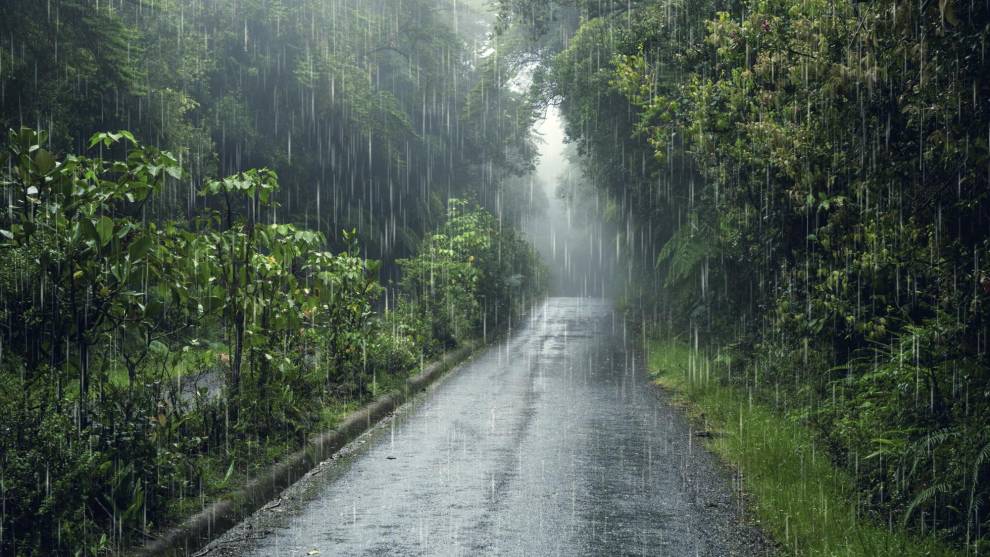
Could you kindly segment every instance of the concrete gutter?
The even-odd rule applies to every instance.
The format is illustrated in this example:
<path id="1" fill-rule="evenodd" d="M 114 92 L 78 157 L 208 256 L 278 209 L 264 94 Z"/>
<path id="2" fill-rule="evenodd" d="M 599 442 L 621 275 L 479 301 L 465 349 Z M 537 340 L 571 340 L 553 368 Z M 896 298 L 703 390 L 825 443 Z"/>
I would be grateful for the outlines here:
<path id="1" fill-rule="evenodd" d="M 417 393 L 429 386 L 449 370 L 469 357 L 482 344 L 472 342 L 450 352 L 425 367 L 421 373 L 407 380 L 402 390 L 389 393 L 369 403 L 352 413 L 335 429 L 312 436 L 304 448 L 292 454 L 240 488 L 216 501 L 178 525 L 170 528 L 132 554 L 146 556 L 183 556 L 192 554 L 261 507 L 320 463 L 326 460 L 348 443 L 369 429 Z"/>

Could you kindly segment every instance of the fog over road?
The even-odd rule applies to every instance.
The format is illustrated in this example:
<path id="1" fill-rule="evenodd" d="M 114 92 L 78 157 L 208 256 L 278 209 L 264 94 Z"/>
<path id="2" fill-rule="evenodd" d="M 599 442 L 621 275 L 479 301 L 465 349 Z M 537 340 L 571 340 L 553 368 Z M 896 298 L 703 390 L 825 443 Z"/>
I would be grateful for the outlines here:
<path id="1" fill-rule="evenodd" d="M 318 472 L 287 491 L 276 507 L 260 512 L 209 546 L 207 554 L 306 555 L 314 550 L 323 555 L 733 555 L 751 555 L 765 551 L 756 533 L 739 520 L 740 499 L 732 494 L 731 478 L 715 464 L 678 412 L 647 381 L 636 334 L 627 330 L 608 302 L 584 298 L 551 298 L 532 312 L 505 341 L 479 354 L 379 427 L 357 440 L 344 455 L 323 465 Z"/>

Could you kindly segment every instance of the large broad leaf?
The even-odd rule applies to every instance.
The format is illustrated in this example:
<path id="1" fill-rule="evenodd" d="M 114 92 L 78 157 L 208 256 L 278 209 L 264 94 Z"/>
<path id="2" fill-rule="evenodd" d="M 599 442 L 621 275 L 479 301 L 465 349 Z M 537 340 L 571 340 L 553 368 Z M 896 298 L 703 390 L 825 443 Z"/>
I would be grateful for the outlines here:
<path id="1" fill-rule="evenodd" d="M 148 234 L 143 234 L 128 246 L 128 254 L 132 262 L 140 259 L 145 256 L 152 246 L 152 239 Z"/>
<path id="2" fill-rule="evenodd" d="M 105 246 L 110 242 L 113 237 L 114 221 L 109 217 L 103 215 L 97 222 L 95 227 L 98 235 L 101 246 Z"/>
<path id="3" fill-rule="evenodd" d="M 149 345 L 149 350 L 153 353 L 160 356 L 166 355 L 169 353 L 169 349 L 167 345 L 158 340 L 153 340 Z"/>
<path id="4" fill-rule="evenodd" d="M 87 218 L 83 218 L 79 224 L 79 229 L 82 241 L 91 241 L 99 245 L 100 237 L 95 225 L 93 221 Z"/>
<path id="5" fill-rule="evenodd" d="M 34 156 L 34 163 L 38 170 L 42 174 L 46 174 L 52 170 L 55 166 L 55 158 L 50 152 L 44 149 L 38 149 L 37 153 Z"/>

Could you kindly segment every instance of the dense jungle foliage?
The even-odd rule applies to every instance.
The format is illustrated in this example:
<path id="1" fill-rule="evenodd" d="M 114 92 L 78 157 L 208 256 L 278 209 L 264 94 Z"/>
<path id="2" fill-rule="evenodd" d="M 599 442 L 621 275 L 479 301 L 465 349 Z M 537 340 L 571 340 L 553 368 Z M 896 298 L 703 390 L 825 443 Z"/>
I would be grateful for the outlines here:
<path id="1" fill-rule="evenodd" d="M 528 131 L 533 115 L 526 97 L 502 86 L 511 76 L 483 39 L 491 15 L 482 0 L 217 0 L 5 0 L 0 7 L 0 122 L 2 130 L 26 127 L 47 131 L 50 149 L 81 152 L 92 133 L 126 128 L 147 143 L 176 154 L 186 171 L 183 180 L 168 184 L 154 202 L 156 213 L 173 217 L 194 213 L 206 200 L 195 195 L 204 179 L 261 167 L 272 168 L 281 177 L 279 219 L 296 221 L 329 236 L 342 249 L 339 230 L 356 228 L 368 255 L 386 261 L 413 253 L 421 236 L 443 218 L 447 196 L 472 196 L 510 218 L 525 209 L 504 192 L 507 176 L 531 166 L 534 152 Z"/>
<path id="2" fill-rule="evenodd" d="M 372 309 L 383 289 L 374 277 L 378 263 L 363 257 L 354 232 L 343 233 L 349 249 L 336 254 L 323 250 L 327 240 L 319 233 L 269 218 L 279 184 L 273 170 L 251 170 L 205 183 L 200 193 L 218 206 L 181 222 L 149 217 L 148 205 L 170 180 L 183 180 L 183 172 L 173 154 L 139 144 L 129 132 L 94 135 L 90 146 L 121 155 L 115 159 L 73 155 L 57 157 L 43 147 L 45 136 L 24 128 L 9 135 L 2 185 L 10 210 L 0 218 L 3 372 L 0 382 L 0 420 L 4 505 L 1 553 L 38 554 L 115 552 L 222 491 L 232 481 L 305 441 L 308 434 L 333 425 L 340 413 L 396 384 L 433 355 L 468 340 L 489 335 L 488 324 L 512 320 L 543 287 L 543 272 L 533 250 L 491 213 L 463 200 L 451 200 L 444 223 L 423 241 L 413 257 L 402 261 L 403 283 L 389 310 L 377 315 Z"/>
<path id="3" fill-rule="evenodd" d="M 141 543 L 164 525 L 181 519 L 337 422 L 357 405 L 401 384 L 425 362 L 470 339 L 491 337 L 512 322 L 545 285 L 543 266 L 513 226 L 526 208 L 512 192 L 535 157 L 529 129 L 534 116 L 529 98 L 506 87 L 515 70 L 499 63 L 499 51 L 477 41 L 490 23 L 479 2 L 315 0 L 9 0 L 0 4 L 0 125 L 11 131 L 0 138 L 0 185 L 7 207 L 0 221 L 0 555 L 111 554 Z"/>
<path id="4" fill-rule="evenodd" d="M 667 333 L 699 343 L 733 362 L 721 379 L 747 390 L 788 418 L 814 427 L 835 463 L 851 471 L 858 483 L 860 512 L 894 528 L 900 525 L 985 553 L 990 527 L 990 363 L 988 348 L 990 288 L 990 62 L 986 52 L 990 29 L 990 5 L 970 1 L 714 0 L 641 0 L 632 2 L 504 0 L 500 20 L 528 27 L 545 62 L 533 87 L 544 102 L 559 103 L 571 137 L 583 155 L 585 186 L 609 196 L 627 258 L 629 308 Z"/>

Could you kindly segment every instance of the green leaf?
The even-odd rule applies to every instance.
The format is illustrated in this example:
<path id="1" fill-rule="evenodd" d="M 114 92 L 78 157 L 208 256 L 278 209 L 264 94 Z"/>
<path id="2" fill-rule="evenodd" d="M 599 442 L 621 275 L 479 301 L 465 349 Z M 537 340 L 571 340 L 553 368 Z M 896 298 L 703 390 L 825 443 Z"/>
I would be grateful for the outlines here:
<path id="1" fill-rule="evenodd" d="M 233 474 L 235 461 L 232 460 L 228 468 L 222 481 L 221 482 L 221 486 L 225 486 Z"/>
<path id="2" fill-rule="evenodd" d="M 125 512 L 125 515 L 135 517 L 140 510 L 143 504 L 144 500 L 144 495 L 143 490 L 140 486 L 136 486 L 135 492 L 134 499 Z"/>
<path id="3" fill-rule="evenodd" d="M 132 242 L 128 248 L 128 254 L 131 261 L 135 261 L 141 258 L 149 251 L 152 246 L 152 240 L 150 236 L 146 234 L 142 234 L 139 238 Z"/>
<path id="4" fill-rule="evenodd" d="M 89 148 L 93 148 L 102 142 L 108 147 L 111 141 L 109 138 L 107 133 L 101 132 L 102 133 L 97 133 L 91 136 L 89 143 Z"/>
<path id="5" fill-rule="evenodd" d="M 176 165 L 168 165 L 164 167 L 166 173 L 170 176 L 175 179 L 182 179 L 182 170 L 180 166 Z"/>
<path id="6" fill-rule="evenodd" d="M 109 216 L 104 216 L 100 218 L 95 227 L 98 235 L 101 246 L 105 246 L 110 242 L 113 237 L 114 221 Z"/>
<path id="7" fill-rule="evenodd" d="M 34 157 L 34 163 L 38 170 L 42 174 L 46 174 L 54 168 L 55 164 L 55 158 L 50 152 L 44 149 L 39 149 Z"/>
<path id="8" fill-rule="evenodd" d="M 135 228 L 134 225 L 125 222 L 125 223 L 118 227 L 118 230 L 116 236 L 119 239 L 123 239 Z"/>
<path id="9" fill-rule="evenodd" d="M 92 241 L 99 244 L 100 240 L 100 236 L 95 226 L 93 221 L 87 218 L 85 218 L 80 221 L 80 228 L 81 238 L 85 241 Z"/>
<path id="10" fill-rule="evenodd" d="M 155 340 L 150 343 L 149 348 L 150 351 L 155 354 L 162 355 L 167 354 L 169 351 L 168 346 L 157 340 Z"/>

